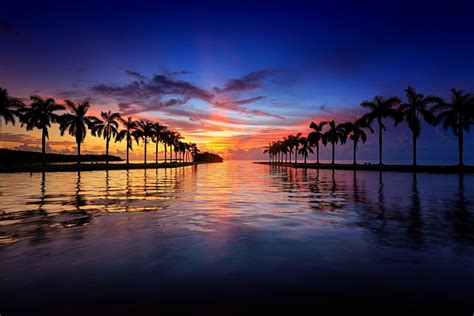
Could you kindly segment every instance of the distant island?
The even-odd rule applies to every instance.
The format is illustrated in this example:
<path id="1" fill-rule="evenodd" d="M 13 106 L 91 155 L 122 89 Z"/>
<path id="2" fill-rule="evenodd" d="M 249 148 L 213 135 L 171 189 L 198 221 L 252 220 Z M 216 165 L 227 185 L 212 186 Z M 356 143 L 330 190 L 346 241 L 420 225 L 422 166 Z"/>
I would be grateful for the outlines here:
<path id="1" fill-rule="evenodd" d="M 42 163 L 42 152 L 37 152 L 25 151 L 5 149 L 0 149 L 0 164 L 23 164 Z M 77 157 L 78 156 L 74 155 L 51 153 L 46 153 L 46 162 L 51 163 L 73 162 L 77 162 Z M 106 161 L 106 155 L 84 154 L 86 155 L 81 155 L 81 161 L 88 162 L 97 162 Z M 121 157 L 110 155 L 108 156 L 109 161 L 122 161 Z"/>
<path id="2" fill-rule="evenodd" d="M 203 152 L 205 153 L 197 153 L 194 157 L 194 162 L 201 163 L 218 163 L 223 162 L 223 158 L 216 154 L 207 152 Z"/>

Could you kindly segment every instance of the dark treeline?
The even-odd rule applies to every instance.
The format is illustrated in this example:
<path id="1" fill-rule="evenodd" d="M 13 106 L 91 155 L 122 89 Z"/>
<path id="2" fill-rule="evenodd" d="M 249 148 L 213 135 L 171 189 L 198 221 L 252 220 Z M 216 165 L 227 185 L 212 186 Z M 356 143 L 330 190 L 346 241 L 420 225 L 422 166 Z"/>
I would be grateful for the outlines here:
<path id="1" fill-rule="evenodd" d="M 10 123 L 14 125 L 17 119 L 28 131 L 36 129 L 40 130 L 42 135 L 42 151 L 41 160 L 43 164 L 47 162 L 45 149 L 50 129 L 53 123 L 58 124 L 61 135 L 68 134 L 76 138 L 77 150 L 77 163 L 81 163 L 81 145 L 85 140 L 88 129 L 93 136 L 105 138 L 105 162 L 109 163 L 109 146 L 111 141 L 118 142 L 125 140 L 126 144 L 126 161 L 129 165 L 129 151 L 133 149 L 134 141 L 138 145 L 141 141 L 144 145 L 144 163 L 147 164 L 147 145 L 154 142 L 155 158 L 155 163 L 158 163 L 159 143 L 163 144 L 164 150 L 164 162 L 191 161 L 199 151 L 197 144 L 183 142 L 180 134 L 159 123 L 146 120 L 135 120 L 131 117 L 124 118 L 119 112 L 101 112 L 100 117 L 88 115 L 91 104 L 87 101 L 76 103 L 70 100 L 64 100 L 64 105 L 58 103 L 52 98 L 45 99 L 37 95 L 31 96 L 29 104 L 25 104 L 21 99 L 10 97 L 6 89 L 0 88 L 0 125 L 4 119 L 6 124 Z"/>
<path id="2" fill-rule="evenodd" d="M 335 164 L 335 144 L 345 144 L 349 139 L 353 147 L 353 165 L 357 164 L 357 149 L 360 143 L 365 143 L 367 139 L 367 131 L 374 133 L 374 126 L 378 135 L 379 165 L 383 164 L 382 154 L 383 132 L 387 129 L 383 122 L 388 119 L 393 121 L 395 127 L 402 123 L 407 123 L 412 135 L 413 166 L 417 166 L 417 142 L 420 134 L 422 121 L 434 126 L 441 124 L 444 129 L 451 129 L 453 133 L 458 139 L 458 166 L 464 166 L 463 156 L 464 132 L 468 133 L 474 121 L 474 95 L 452 88 L 450 101 L 446 101 L 439 97 L 433 96 L 425 96 L 409 86 L 406 90 L 406 102 L 397 97 L 385 98 L 379 95 L 370 100 L 362 101 L 361 106 L 370 111 L 353 122 L 337 123 L 333 121 L 312 122 L 309 127 L 313 130 L 305 137 L 298 133 L 273 142 L 264 147 L 264 153 L 268 154 L 270 162 L 291 163 L 293 154 L 295 164 L 299 155 L 303 156 L 305 164 L 308 154 L 316 151 L 317 162 L 319 165 L 319 153 L 320 145 L 331 145 L 332 153 L 332 164 Z"/>
<path id="3" fill-rule="evenodd" d="M 42 153 L 38 152 L 33 152 L 17 150 L 4 149 L 0 149 L 0 164 L 11 164 L 34 163 L 42 160 Z M 46 153 L 46 162 L 51 163 L 69 162 L 73 162 L 77 161 L 77 157 L 75 155 L 52 153 Z M 122 161 L 121 157 L 110 155 L 107 157 L 104 155 L 86 154 L 81 156 L 81 160 L 85 162 L 91 162 L 104 161 L 107 159 L 110 161 Z"/>
<path id="4" fill-rule="evenodd" d="M 207 152 L 203 152 L 205 153 L 199 153 L 194 156 L 194 160 L 195 162 L 206 163 L 218 163 L 223 162 L 223 158 L 216 154 Z"/>

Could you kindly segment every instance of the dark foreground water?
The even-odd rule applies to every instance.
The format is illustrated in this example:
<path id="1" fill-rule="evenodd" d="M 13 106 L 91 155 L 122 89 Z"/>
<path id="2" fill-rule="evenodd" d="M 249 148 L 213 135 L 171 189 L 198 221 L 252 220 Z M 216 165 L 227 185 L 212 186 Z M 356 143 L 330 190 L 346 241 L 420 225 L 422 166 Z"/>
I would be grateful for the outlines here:
<path id="1" fill-rule="evenodd" d="M 300 170 L 230 161 L 225 163 L 173 169 L 34 174 L 0 174 L 0 315 L 75 314 L 134 315 L 186 311 L 190 314 L 249 314 L 256 309 L 271 313 L 288 309 L 293 313 L 307 311 L 312 314 L 338 312 L 347 314 L 377 312 L 381 315 L 395 312 L 457 315 L 472 315 L 474 309 L 474 176 L 311 170 Z"/>

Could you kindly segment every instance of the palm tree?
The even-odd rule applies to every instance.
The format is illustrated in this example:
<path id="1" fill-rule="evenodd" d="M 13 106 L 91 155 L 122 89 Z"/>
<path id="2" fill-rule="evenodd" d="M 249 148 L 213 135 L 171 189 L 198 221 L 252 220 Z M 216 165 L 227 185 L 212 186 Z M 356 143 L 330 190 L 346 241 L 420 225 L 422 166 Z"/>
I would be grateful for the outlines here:
<path id="1" fill-rule="evenodd" d="M 77 148 L 77 161 L 80 165 L 80 156 L 81 144 L 84 140 L 86 136 L 87 128 L 91 128 L 97 119 L 93 116 L 86 116 L 87 112 L 90 107 L 88 100 L 83 102 L 74 104 L 74 102 L 70 100 L 65 100 L 65 105 L 69 108 L 70 112 L 63 115 L 59 118 L 61 135 L 62 137 L 67 129 L 70 136 L 74 136 L 76 140 Z"/>
<path id="2" fill-rule="evenodd" d="M 111 139 L 116 137 L 118 133 L 119 123 L 120 118 L 121 120 L 121 116 L 118 112 L 113 113 L 109 110 L 108 112 L 101 112 L 100 119 L 97 119 L 93 126 L 92 133 L 94 136 L 103 137 L 106 141 L 106 164 L 110 163 L 109 162 L 109 144 Z"/>
<path id="3" fill-rule="evenodd" d="M 134 135 L 138 143 L 139 138 L 143 138 L 144 144 L 144 164 L 148 163 L 147 162 L 147 149 L 148 137 L 152 137 L 153 135 L 153 123 L 147 120 L 139 120 L 137 124 L 137 128 Z"/>
<path id="4" fill-rule="evenodd" d="M 294 143 L 295 149 L 295 164 L 297 163 L 298 149 L 300 142 L 301 137 L 301 133 L 297 133 L 297 135 L 292 138 L 292 142 Z"/>
<path id="5" fill-rule="evenodd" d="M 269 160 L 269 162 L 271 162 L 272 156 L 272 147 L 275 145 L 271 143 L 267 143 L 269 144 L 266 146 L 264 146 L 264 150 L 263 152 L 264 154 L 268 154 Z"/>
<path id="6" fill-rule="evenodd" d="M 345 141 L 346 141 L 347 135 L 345 128 L 345 124 L 337 124 L 337 126 L 334 120 L 329 122 L 329 128 L 324 135 L 323 144 L 326 145 L 328 141 L 329 142 L 331 143 L 332 147 L 332 163 L 334 166 L 335 162 L 335 145 L 339 142 L 344 145 Z"/>
<path id="7" fill-rule="evenodd" d="M 22 107 L 19 111 L 21 126 L 26 125 L 27 130 L 40 129 L 42 132 L 42 163 L 46 164 L 46 140 L 49 136 L 48 128 L 51 127 L 51 124 L 57 122 L 60 116 L 55 113 L 57 111 L 65 110 L 64 106 L 55 103 L 54 98 L 43 99 L 42 97 L 34 95 L 35 96 L 31 96 L 31 103 L 29 107 Z"/>
<path id="8" fill-rule="evenodd" d="M 373 121 L 376 120 L 378 124 L 379 142 L 379 164 L 382 165 L 382 130 L 386 130 L 386 126 L 382 123 L 384 118 L 388 118 L 397 119 L 397 111 L 393 107 L 400 103 L 400 99 L 396 97 L 391 97 L 386 99 L 381 96 L 376 96 L 372 101 L 368 100 L 362 102 L 361 105 L 363 107 L 370 110 L 370 112 L 364 115 L 361 119 L 368 125 L 372 124 Z"/>
<path id="9" fill-rule="evenodd" d="M 406 90 L 408 102 L 401 104 L 398 110 L 398 116 L 395 123 L 395 126 L 404 121 L 406 121 L 412 133 L 413 153 L 413 166 L 417 166 L 417 154 L 416 150 L 417 140 L 420 134 L 421 126 L 420 118 L 424 119 L 429 124 L 434 124 L 435 117 L 428 107 L 431 106 L 442 103 L 442 101 L 439 97 L 429 96 L 425 96 L 422 94 L 416 92 L 414 88 L 409 85 Z"/>
<path id="10" fill-rule="evenodd" d="M 443 123 L 443 128 L 446 129 L 451 128 L 455 136 L 458 136 L 458 166 L 464 166 L 463 155 L 464 130 L 469 133 L 470 126 L 473 122 L 474 118 L 474 95 L 470 93 L 463 93 L 463 90 L 451 89 L 451 102 L 447 103 L 441 103 L 433 107 L 432 110 L 439 113 L 436 117 L 435 122 L 436 124 Z"/>
<path id="11" fill-rule="evenodd" d="M 5 124 L 11 123 L 13 126 L 15 123 L 15 115 L 17 114 L 15 109 L 19 108 L 23 106 L 23 102 L 19 99 L 15 98 L 9 96 L 6 89 L 0 87 L 0 133 L 2 133 L 2 141 L 3 139 L 3 119 L 5 122 Z"/>
<path id="12" fill-rule="evenodd" d="M 124 127 L 125 128 L 118 132 L 115 142 L 120 141 L 121 141 L 126 138 L 126 156 L 127 164 L 129 164 L 129 151 L 134 149 L 133 148 L 133 143 L 132 138 L 135 131 L 137 127 L 137 122 L 132 119 L 133 118 L 129 116 L 126 120 L 122 118 L 119 119 Z"/>
<path id="13" fill-rule="evenodd" d="M 313 151 L 310 144 L 309 143 L 308 139 L 306 137 L 302 137 L 299 139 L 299 143 L 303 146 L 297 151 L 304 157 L 304 162 L 306 165 L 308 153 L 313 153 Z"/>
<path id="14" fill-rule="evenodd" d="M 170 154 L 171 155 L 170 160 L 172 161 L 173 159 L 172 155 L 172 151 L 176 152 L 175 153 L 175 162 L 177 162 L 177 155 L 178 149 L 177 151 L 178 142 L 183 138 L 180 133 L 175 131 L 171 131 L 169 135 Z M 171 145 L 173 149 L 171 151 Z"/>
<path id="15" fill-rule="evenodd" d="M 163 144 L 164 148 L 164 155 L 165 163 L 167 163 L 168 156 L 167 155 L 167 149 L 169 144 L 170 146 L 171 140 L 171 131 L 169 130 L 164 130 L 161 136 L 161 140 Z"/>
<path id="16" fill-rule="evenodd" d="M 364 144 L 367 140 L 367 134 L 366 134 L 364 129 L 367 128 L 373 133 L 375 131 L 369 125 L 365 125 L 365 124 L 364 120 L 359 119 L 354 122 L 355 123 L 349 122 L 345 123 L 345 128 L 346 136 L 350 136 L 349 137 L 353 142 L 353 165 L 357 165 L 356 155 L 358 147 L 359 140 L 363 142 Z"/>
<path id="17" fill-rule="evenodd" d="M 200 152 L 197 146 L 197 144 L 193 143 L 191 143 L 191 151 L 193 159 L 194 162 L 194 157 Z"/>
<path id="18" fill-rule="evenodd" d="M 154 123 L 152 127 L 153 137 L 153 141 L 154 141 L 156 145 L 155 152 L 155 163 L 158 163 L 158 147 L 159 143 L 163 140 L 161 140 L 163 132 L 166 130 L 166 127 L 158 123 Z"/>
<path id="19" fill-rule="evenodd" d="M 328 123 L 325 121 L 318 123 L 311 122 L 310 127 L 310 128 L 314 130 L 314 131 L 308 134 L 308 140 L 310 145 L 316 147 L 317 162 L 319 165 L 319 141 L 323 141 L 324 135 L 323 131 L 322 133 L 323 127 Z"/>

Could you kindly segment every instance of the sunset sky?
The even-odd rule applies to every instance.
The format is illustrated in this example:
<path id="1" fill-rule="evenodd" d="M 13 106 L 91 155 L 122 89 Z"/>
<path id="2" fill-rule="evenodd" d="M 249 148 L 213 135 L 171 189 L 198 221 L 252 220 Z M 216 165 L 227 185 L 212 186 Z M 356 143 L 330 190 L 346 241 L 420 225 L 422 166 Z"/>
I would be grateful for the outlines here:
<path id="1" fill-rule="evenodd" d="M 1 7 L 0 14 L 0 86 L 8 89 L 10 95 L 27 99 L 32 94 L 54 97 L 57 101 L 90 99 L 93 115 L 108 109 L 138 118 L 156 120 L 182 133 L 186 141 L 196 142 L 202 150 L 212 150 L 229 159 L 261 159 L 262 145 L 297 131 L 307 134 L 309 122 L 331 119 L 341 121 L 352 120 L 363 113 L 360 102 L 378 95 L 404 97 L 404 89 L 410 84 L 423 94 L 435 94 L 448 99 L 450 87 L 474 92 L 473 6 L 466 2 L 448 1 L 438 5 L 430 1 L 389 2 L 383 1 L 234 1 L 156 1 L 152 4 L 135 0 L 132 5 L 113 4 L 101 5 L 99 1 L 59 2 L 37 1 L 33 4 L 15 1 Z M 419 143 L 419 159 L 456 162 L 456 141 L 450 131 L 424 126 Z M 385 146 L 387 160 L 411 161 L 411 135 L 406 126 L 395 129 L 388 123 Z M 2 147 L 38 150 L 40 132 L 27 132 L 17 126 L 3 126 Z M 73 137 L 60 137 L 57 128 L 52 127 L 48 151 L 75 153 Z M 376 136 L 370 134 L 368 143 L 360 148 L 360 158 L 377 159 Z M 85 152 L 104 152 L 104 141 L 88 135 L 83 148 Z M 474 161 L 473 134 L 466 138 L 466 163 Z M 350 145 L 338 150 L 337 159 L 351 159 Z M 126 143 L 112 145 L 111 152 L 123 156 Z M 142 147 L 134 148 L 134 159 L 141 158 Z M 323 151 L 323 158 L 329 158 L 330 152 L 329 147 Z"/>

